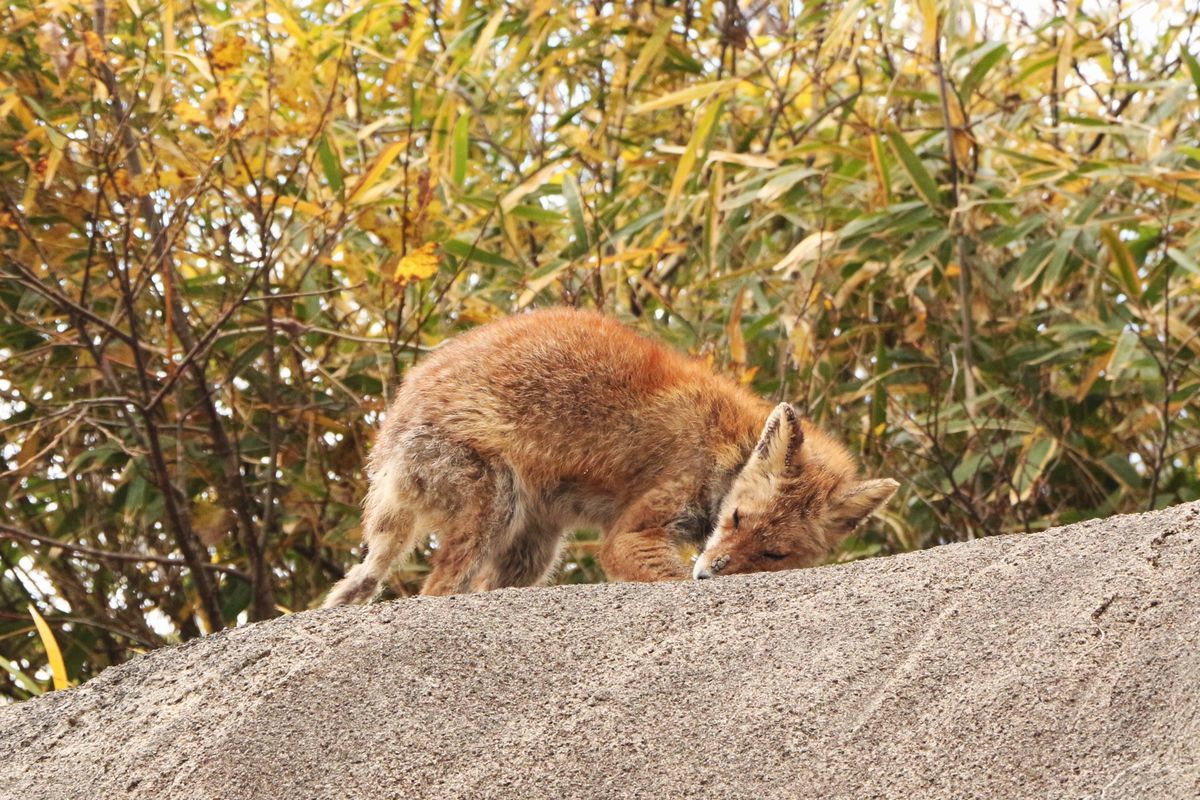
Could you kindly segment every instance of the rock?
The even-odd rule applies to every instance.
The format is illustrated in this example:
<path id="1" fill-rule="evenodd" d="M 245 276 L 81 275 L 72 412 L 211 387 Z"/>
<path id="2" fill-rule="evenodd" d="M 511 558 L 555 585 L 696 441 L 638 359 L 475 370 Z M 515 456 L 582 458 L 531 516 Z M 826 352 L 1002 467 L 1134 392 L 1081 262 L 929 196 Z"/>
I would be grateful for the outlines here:
<path id="1" fill-rule="evenodd" d="M 1005 536 L 836 567 L 661 585 L 617 584 L 518 590 L 307 612 L 151 652 L 80 687 L 0 709 L 0 796 L 15 798 L 479 798 L 646 797 L 829 798 L 1102 797 L 1193 798 L 1200 796 L 1200 503 L 1149 514 L 1089 522 L 1036 534 Z"/>

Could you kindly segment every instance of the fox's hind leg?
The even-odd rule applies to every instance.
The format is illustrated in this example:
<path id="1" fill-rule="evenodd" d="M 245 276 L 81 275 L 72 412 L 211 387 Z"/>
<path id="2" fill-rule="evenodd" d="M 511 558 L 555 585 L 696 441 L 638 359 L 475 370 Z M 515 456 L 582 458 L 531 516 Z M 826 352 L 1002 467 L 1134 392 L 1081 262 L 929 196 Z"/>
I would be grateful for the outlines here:
<path id="1" fill-rule="evenodd" d="M 397 442 L 389 436 L 390 429 L 385 428 L 384 435 L 371 455 L 370 482 L 364 505 L 362 541 L 368 550 L 364 561 L 352 569 L 333 589 L 323 603 L 323 608 L 370 600 L 377 595 L 390 571 L 415 548 L 421 535 L 427 530 L 425 508 L 427 504 L 421 481 L 413 477 L 420 465 L 413 458 L 415 437 L 401 433 Z"/>
<path id="2" fill-rule="evenodd" d="M 323 608 L 369 601 L 380 591 L 382 582 L 387 576 L 394 564 L 406 556 L 414 546 L 418 533 L 414 514 L 410 510 L 399 508 L 373 509 L 369 501 L 364 518 L 364 543 L 367 547 L 367 555 L 363 562 L 355 566 L 333 589 L 323 603 Z"/>
<path id="3" fill-rule="evenodd" d="M 526 516 L 519 507 L 505 538 L 492 553 L 487 563 L 479 572 L 472 586 L 474 591 L 488 591 L 500 588 L 534 586 L 545 582 L 558 564 L 563 539 L 561 528 L 551 522 Z"/>
<path id="4" fill-rule="evenodd" d="M 488 463 L 469 450 L 468 467 L 455 476 L 443 472 L 438 481 L 445 481 L 448 490 L 439 493 L 448 499 L 433 527 L 437 532 L 437 545 L 432 558 L 434 567 L 422 586 L 421 593 L 425 595 L 443 595 L 464 593 L 472 590 L 482 572 L 487 569 L 496 552 L 503 546 L 513 522 L 517 501 L 512 472 L 506 465 Z"/>

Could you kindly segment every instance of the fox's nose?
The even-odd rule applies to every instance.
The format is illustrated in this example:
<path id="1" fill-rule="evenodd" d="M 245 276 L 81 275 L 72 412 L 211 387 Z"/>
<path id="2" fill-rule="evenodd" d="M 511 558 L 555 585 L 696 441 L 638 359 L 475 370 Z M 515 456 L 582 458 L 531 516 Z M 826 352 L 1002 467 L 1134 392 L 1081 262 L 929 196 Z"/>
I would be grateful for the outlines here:
<path id="1" fill-rule="evenodd" d="M 710 579 L 714 577 L 713 573 L 709 570 L 702 570 L 704 571 L 697 572 L 694 576 L 696 580 L 701 580 Z"/>

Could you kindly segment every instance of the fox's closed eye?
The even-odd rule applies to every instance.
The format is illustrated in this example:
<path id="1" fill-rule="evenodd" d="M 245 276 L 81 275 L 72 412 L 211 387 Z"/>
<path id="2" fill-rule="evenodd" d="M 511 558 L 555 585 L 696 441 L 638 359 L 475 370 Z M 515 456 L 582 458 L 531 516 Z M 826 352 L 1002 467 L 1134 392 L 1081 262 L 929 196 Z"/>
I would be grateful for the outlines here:
<path id="1" fill-rule="evenodd" d="M 762 555 L 767 558 L 773 560 L 781 560 L 787 557 L 786 554 L 770 551 L 765 551 Z"/>
<path id="2" fill-rule="evenodd" d="M 735 530 L 738 529 L 740 522 L 740 517 L 738 509 L 735 509 L 732 514 L 732 525 Z"/>

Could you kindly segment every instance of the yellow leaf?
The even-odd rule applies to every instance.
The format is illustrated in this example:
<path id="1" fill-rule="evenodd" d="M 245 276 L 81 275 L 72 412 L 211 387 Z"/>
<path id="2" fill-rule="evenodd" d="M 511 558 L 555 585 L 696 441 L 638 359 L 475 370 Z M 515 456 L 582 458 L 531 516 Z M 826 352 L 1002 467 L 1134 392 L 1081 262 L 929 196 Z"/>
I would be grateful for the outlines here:
<path id="1" fill-rule="evenodd" d="M 927 308 L 919 295 L 911 294 L 909 298 L 911 323 L 906 326 L 903 333 L 903 341 L 912 344 L 919 344 L 924 337 L 928 318 Z"/>
<path id="2" fill-rule="evenodd" d="M 863 6 L 862 0 L 856 0 L 845 3 L 833 21 L 829 26 L 825 41 L 821 43 L 818 59 L 823 58 L 840 49 L 857 25 L 860 25 L 860 16 Z"/>
<path id="3" fill-rule="evenodd" d="M 290 37 L 302 46 L 307 43 L 307 37 L 303 29 L 301 28 L 292 15 L 287 3 L 282 2 L 279 0 L 268 0 L 268 4 L 274 13 L 278 15 L 284 27 L 287 31 Z"/>
<path id="4" fill-rule="evenodd" d="M 377 182 L 384 172 L 405 148 L 405 142 L 401 141 L 392 143 L 379 154 L 372 165 L 358 183 L 348 198 L 349 202 L 353 203 L 362 199 L 364 194 Z"/>
<path id="5" fill-rule="evenodd" d="M 424 279 L 432 276 L 437 272 L 439 260 L 434 243 L 428 242 L 421 247 L 411 251 L 397 262 L 393 277 L 397 283 L 404 284 L 410 281 Z"/>
<path id="6" fill-rule="evenodd" d="M 245 40 L 240 34 L 225 32 L 212 47 L 211 60 L 215 69 L 219 71 L 227 71 L 241 65 L 244 59 L 244 52 Z"/>
<path id="7" fill-rule="evenodd" d="M 47 655 L 52 672 L 54 689 L 59 690 L 64 689 L 70 686 L 65 665 L 61 651 L 49 626 L 33 605 L 29 604 L 28 609 L 37 629 Z"/>
<path id="8" fill-rule="evenodd" d="M 120 168 L 115 170 L 112 176 L 117 193 L 121 196 L 131 196 L 137 193 L 128 171 L 124 168 Z"/>
<path id="9" fill-rule="evenodd" d="M 1074 397 L 1076 403 L 1082 402 L 1085 399 L 1101 373 L 1107 366 L 1111 356 L 1111 352 L 1107 352 L 1091 360 L 1090 365 L 1084 375 L 1076 390 Z"/>
<path id="10" fill-rule="evenodd" d="M 695 129 L 684 152 L 679 161 L 669 191 L 665 206 L 664 219 L 668 216 L 670 211 L 675 205 L 688 179 L 691 175 L 700 150 L 704 145 L 721 109 L 721 103 L 715 101 L 710 106 Z"/>
<path id="11" fill-rule="evenodd" d="M 705 98 L 721 92 L 730 90 L 739 84 L 741 79 L 725 79 L 701 84 L 677 91 L 637 105 L 631 109 L 631 113 L 637 114 L 683 104 L 688 102 Z"/>
<path id="12" fill-rule="evenodd" d="M 638 248 L 633 248 L 621 251 L 616 254 L 604 257 L 595 263 L 600 266 L 604 266 L 638 259 L 650 256 L 659 256 L 686 251 L 686 245 L 679 243 L 673 243 L 656 247 Z"/>
<path id="13" fill-rule="evenodd" d="M 104 46 L 99 36 L 93 31 L 84 31 L 83 36 L 85 47 L 90 57 L 96 60 L 103 60 L 104 56 Z"/>
<path id="14" fill-rule="evenodd" d="M 1156 189 L 1168 197 L 1174 197 L 1195 204 L 1200 204 L 1200 191 L 1181 182 L 1164 180 L 1148 175 L 1132 175 L 1131 178 L 1136 182 Z"/>
<path id="15" fill-rule="evenodd" d="M 741 328 L 741 320 L 745 290 L 744 285 L 738 292 L 733 302 L 733 306 L 726 325 L 726 332 L 729 343 L 730 359 L 732 364 L 736 367 L 744 367 L 747 359 L 747 354 L 744 337 Z"/>
<path id="16" fill-rule="evenodd" d="M 669 14 L 661 21 L 653 34 L 647 41 L 636 61 L 628 77 L 627 85 L 634 89 L 662 50 L 674 21 L 674 14 Z"/>
<path id="17" fill-rule="evenodd" d="M 184 99 L 174 104 L 172 108 L 173 115 L 184 122 L 189 125 L 206 125 L 208 122 L 208 117 L 198 108 L 193 103 L 190 99 Z"/>
<path id="18" fill-rule="evenodd" d="M 797 369 L 802 369 L 808 365 L 812 359 L 813 332 L 811 324 L 807 320 L 796 318 L 793 326 L 789 335 L 789 341 L 791 345 L 791 356 L 793 364 Z"/>
<path id="19" fill-rule="evenodd" d="M 502 5 L 491 18 L 481 33 L 471 54 L 470 63 L 477 64 L 482 61 L 484 53 L 491 44 L 502 21 L 508 9 Z"/>
<path id="20" fill-rule="evenodd" d="M 164 0 L 162 7 L 162 18 L 163 44 L 165 64 L 165 74 L 169 76 L 171 72 L 171 55 L 176 49 L 174 0 Z"/>
<path id="21" fill-rule="evenodd" d="M 47 164 L 43 184 L 43 188 L 49 188 L 62 161 L 65 154 L 65 146 L 54 147 L 51 151 L 47 159 Z"/>
<path id="22" fill-rule="evenodd" d="M 918 0 L 918 8 L 922 23 L 922 46 L 923 52 L 931 56 L 934 52 L 937 45 L 937 40 L 940 33 L 939 9 L 936 0 Z"/>

